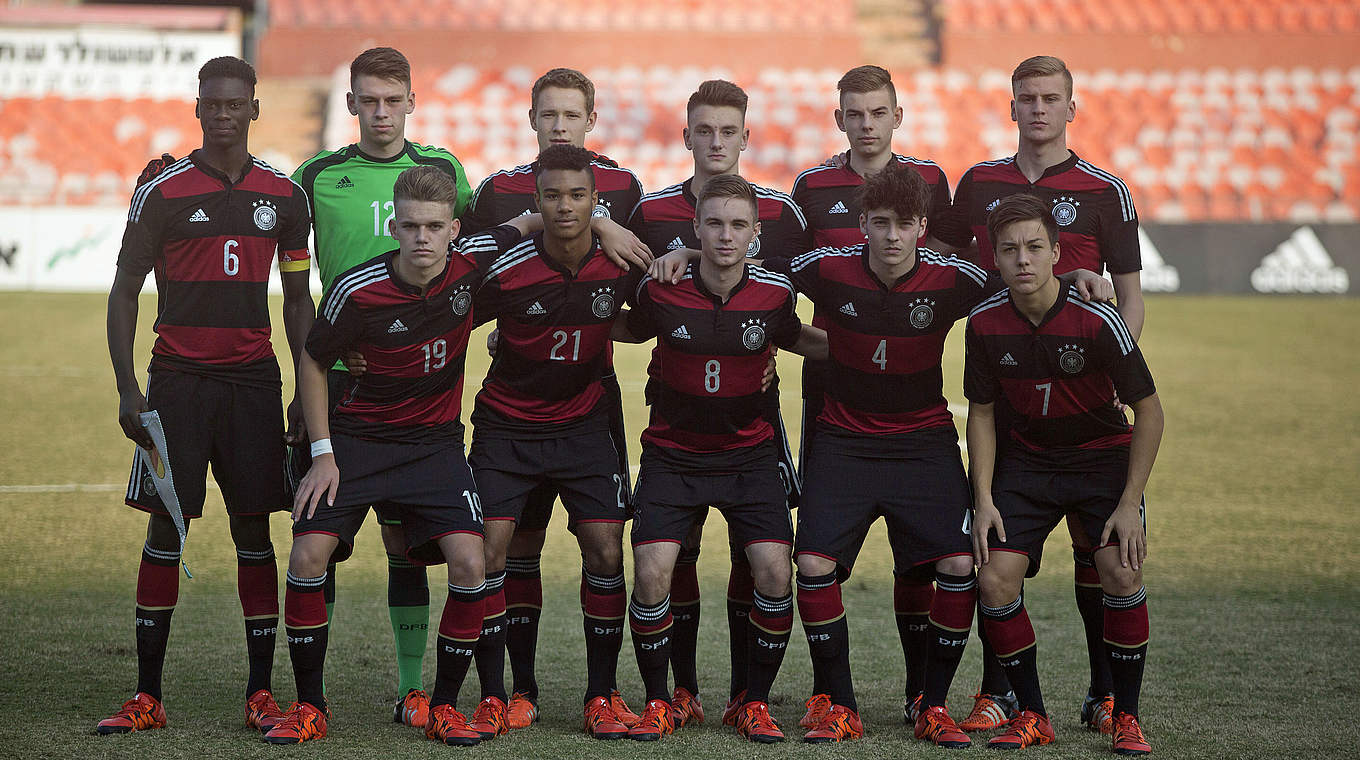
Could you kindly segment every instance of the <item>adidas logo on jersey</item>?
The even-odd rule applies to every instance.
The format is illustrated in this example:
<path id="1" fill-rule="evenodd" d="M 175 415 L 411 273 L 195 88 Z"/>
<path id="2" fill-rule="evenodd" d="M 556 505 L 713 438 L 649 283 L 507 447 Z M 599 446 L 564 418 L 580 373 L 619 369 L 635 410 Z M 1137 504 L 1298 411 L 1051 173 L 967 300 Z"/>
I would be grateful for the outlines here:
<path id="1" fill-rule="evenodd" d="M 347 175 L 341 177 L 339 181 L 335 184 L 336 189 L 349 189 L 354 187 L 354 184 Z"/>
<path id="2" fill-rule="evenodd" d="M 194 212 L 188 220 L 190 222 L 207 222 L 211 220 L 201 207 Z"/>
<path id="3" fill-rule="evenodd" d="M 1254 290 L 1264 293 L 1345 293 L 1350 289 L 1347 270 L 1336 266 L 1327 250 L 1311 227 L 1305 226 L 1297 230 L 1271 253 L 1267 255 L 1250 275 L 1250 281 Z"/>
<path id="4" fill-rule="evenodd" d="M 688 331 L 685 325 L 682 324 L 671 333 L 671 337 L 679 339 L 692 339 L 692 335 Z"/>
<path id="5" fill-rule="evenodd" d="M 409 330 L 399 318 L 390 325 L 387 331 L 388 334 L 406 332 Z"/>
<path id="6" fill-rule="evenodd" d="M 542 306 L 540 302 L 536 301 L 526 310 L 526 315 L 533 316 L 545 315 L 548 311 Z"/>
<path id="7" fill-rule="evenodd" d="M 1018 363 L 1008 351 L 1001 359 L 999 363 L 1003 366 L 1018 366 Z"/>
<path id="8" fill-rule="evenodd" d="M 829 214 L 846 214 L 850 212 L 842 201 L 837 201 L 828 211 Z"/>
<path id="9" fill-rule="evenodd" d="M 849 316 L 856 317 L 858 316 L 857 312 L 852 302 L 848 302 L 839 309 L 840 312 Z"/>
<path id="10" fill-rule="evenodd" d="M 672 251 L 686 247 L 684 243 L 681 238 L 677 236 L 667 245 L 667 249 Z"/>

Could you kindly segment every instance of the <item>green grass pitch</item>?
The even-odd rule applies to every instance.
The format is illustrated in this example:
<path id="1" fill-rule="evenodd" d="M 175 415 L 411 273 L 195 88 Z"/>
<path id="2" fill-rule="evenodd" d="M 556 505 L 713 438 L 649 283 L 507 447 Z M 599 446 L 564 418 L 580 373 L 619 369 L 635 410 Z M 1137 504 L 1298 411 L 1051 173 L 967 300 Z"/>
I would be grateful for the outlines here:
<path id="1" fill-rule="evenodd" d="M 1193 758 L 1354 757 L 1360 742 L 1360 667 L 1360 393 L 1360 299 L 1150 297 L 1143 343 L 1167 412 L 1167 431 L 1149 490 L 1150 554 L 1147 565 L 1153 635 L 1141 709 L 1155 756 Z M 432 757 L 456 754 L 390 722 L 395 679 L 381 546 L 376 527 L 364 528 L 353 560 L 343 565 L 326 676 L 334 714 L 328 739 L 294 748 L 269 748 L 242 724 L 244 651 L 233 556 L 217 491 L 191 533 L 185 556 L 196 578 L 183 581 L 166 666 L 167 730 L 97 738 L 92 727 L 128 697 L 136 679 L 131 603 L 146 518 L 121 504 L 132 447 L 116 426 L 116 397 L 105 346 L 103 296 L 6 293 L 0 303 L 0 399 L 0 516 L 0 706 L 5 716 L 0 757 L 221 758 L 256 757 Z M 558 515 L 544 558 L 546 610 L 540 647 L 543 722 L 462 754 L 478 757 L 934 757 L 945 752 L 913 740 L 901 721 L 903 666 L 891 613 L 890 563 L 881 531 L 872 536 L 846 591 L 856 683 L 868 736 L 845 747 L 751 746 L 716 724 L 726 695 L 724 593 L 727 561 L 721 520 L 714 518 L 699 569 L 704 596 L 700 675 L 710 722 L 654 744 L 592 742 L 579 732 L 583 653 L 577 593 L 579 559 Z M 1039 636 L 1039 662 L 1059 742 L 1025 754 L 1049 758 L 1107 756 L 1108 740 L 1080 730 L 1076 717 L 1086 666 L 1063 535 L 1054 535 L 1045 572 L 1029 584 L 1028 604 Z M 810 679 L 806 647 L 796 633 L 774 691 L 773 712 L 794 738 Z M 623 345 L 616 354 L 634 448 L 645 418 L 640 394 L 647 350 Z M 981 666 L 974 640 L 950 696 L 956 716 L 966 712 Z M 786 422 L 796 440 L 798 415 L 796 358 L 781 358 Z M 961 405 L 961 327 L 950 338 L 945 395 Z M 625 695 L 636 704 L 642 689 L 627 641 L 618 667 Z M 468 404 L 487 365 L 479 332 L 469 353 Z M 273 680 L 282 701 L 294 693 L 286 650 L 280 643 Z M 137 362 L 147 362 L 154 298 L 143 298 Z M 289 546 L 287 518 L 276 515 L 272 526 L 281 564 Z M 430 571 L 437 620 L 444 571 Z M 472 674 L 461 703 L 467 708 L 478 689 Z"/>

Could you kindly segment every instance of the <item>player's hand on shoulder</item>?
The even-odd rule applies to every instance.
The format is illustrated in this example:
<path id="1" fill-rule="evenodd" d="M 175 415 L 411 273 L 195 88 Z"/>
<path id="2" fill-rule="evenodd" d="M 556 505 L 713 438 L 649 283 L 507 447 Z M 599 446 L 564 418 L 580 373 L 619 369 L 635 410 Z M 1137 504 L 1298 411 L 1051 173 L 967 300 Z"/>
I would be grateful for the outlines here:
<path id="1" fill-rule="evenodd" d="M 1084 301 L 1100 301 L 1107 302 L 1113 300 L 1115 296 L 1114 286 L 1109 280 L 1089 270 L 1079 269 L 1074 272 L 1075 282 L 1079 294 Z"/>
<path id="2" fill-rule="evenodd" d="M 119 423 L 126 437 L 140 447 L 149 450 L 154 449 L 154 444 L 149 434 L 141 422 L 140 417 L 141 413 L 148 411 L 147 398 L 137 389 L 120 393 L 119 402 Z"/>
<path id="3" fill-rule="evenodd" d="M 161 158 L 151 159 L 138 176 L 136 184 L 139 187 L 154 179 L 162 173 L 166 167 L 173 163 L 177 160 L 169 153 L 163 153 Z"/>
<path id="4" fill-rule="evenodd" d="M 609 259 L 617 265 L 626 269 L 634 267 L 645 270 L 654 260 L 649 248 L 628 228 L 608 220 L 598 220 L 594 226 L 602 250 Z"/>
<path id="5" fill-rule="evenodd" d="M 305 515 L 309 520 L 313 517 L 320 499 L 324 496 L 328 505 L 333 505 L 340 480 L 339 471 L 332 453 L 325 453 L 313 457 L 311 466 L 299 485 L 295 497 L 292 513 L 292 517 L 295 522 L 301 519 Z"/>
<path id="6" fill-rule="evenodd" d="M 657 281 L 668 284 L 678 284 L 686 271 L 691 261 L 698 256 L 699 252 L 688 248 L 682 248 L 670 252 L 654 260 L 648 268 L 648 274 Z"/>
<path id="7" fill-rule="evenodd" d="M 823 166 L 839 169 L 849 165 L 849 150 L 835 154 L 829 157 L 823 162 Z"/>
<path id="8" fill-rule="evenodd" d="M 486 348 L 489 355 L 494 358 L 496 354 L 499 342 L 499 328 L 493 328 L 488 334 L 486 338 Z"/>
<path id="9" fill-rule="evenodd" d="M 349 351 L 342 356 L 340 360 L 352 377 L 359 377 L 363 375 L 367 372 L 367 362 L 363 355 L 357 351 Z"/>

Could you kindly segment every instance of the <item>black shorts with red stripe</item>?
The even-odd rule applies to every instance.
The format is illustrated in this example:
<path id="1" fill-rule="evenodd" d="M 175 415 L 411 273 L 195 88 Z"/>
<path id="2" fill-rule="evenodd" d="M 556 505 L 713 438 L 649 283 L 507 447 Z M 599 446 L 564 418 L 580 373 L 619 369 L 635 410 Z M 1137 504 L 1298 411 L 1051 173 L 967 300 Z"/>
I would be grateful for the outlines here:
<path id="1" fill-rule="evenodd" d="M 545 493 L 558 493 L 568 514 L 568 528 L 573 531 L 583 522 L 624 522 L 628 515 L 628 471 L 620 469 L 620 449 L 611 431 L 605 428 L 556 438 L 522 439 L 474 434 L 470 460 L 479 487 L 487 520 L 513 520 L 518 524 L 531 504 L 541 509 L 543 503 L 538 501 Z M 540 513 L 535 513 L 535 527 L 547 526 Z"/>
<path id="2" fill-rule="evenodd" d="M 773 542 L 792 545 L 793 531 L 775 444 L 768 441 L 756 446 L 740 467 L 732 467 L 732 452 L 709 456 L 724 462 L 722 466 L 702 467 L 703 455 L 692 455 L 689 462 L 681 464 L 655 446 L 643 446 L 631 541 L 634 546 L 655 542 L 681 542 L 711 506 L 722 512 L 729 525 L 729 539 L 734 553 L 754 543 Z"/>
<path id="3" fill-rule="evenodd" d="M 988 537 L 989 551 L 1008 551 L 1026 554 L 1030 561 L 1025 577 L 1035 577 L 1040 568 L 1045 539 L 1065 516 L 1077 518 L 1091 546 L 1098 548 L 1118 544 L 1118 536 L 1112 534 L 1104 545 L 1099 543 L 1104 526 L 1117 507 L 1127 481 L 1129 453 L 1127 448 L 1071 450 L 1055 462 L 1052 451 L 1039 456 L 1022 445 L 1013 443 L 997 464 L 992 491 L 993 501 L 1001 515 L 1007 539 L 1002 545 L 993 530 Z M 1140 515 L 1145 523 L 1145 505 L 1140 502 Z"/>
<path id="4" fill-rule="evenodd" d="M 353 390 L 354 382 L 354 377 L 347 372 L 332 369 L 327 372 L 328 396 L 328 404 L 332 409 L 344 399 Z M 376 519 L 380 525 L 398 526 L 402 524 L 401 516 L 393 509 L 391 505 L 376 503 L 373 506 Z"/>
<path id="5" fill-rule="evenodd" d="M 159 412 L 169 453 L 168 460 L 182 514 L 187 519 L 201 516 L 205 498 L 208 466 L 221 490 L 228 514 L 236 516 L 261 515 L 290 508 L 285 479 L 285 459 L 283 413 L 279 390 L 231 382 L 219 378 L 161 369 L 149 374 L 147 398 L 149 408 Z M 169 515 L 152 479 L 147 456 L 138 448 L 134 458 L 125 501 L 130 506 L 154 514 Z M 271 357 L 273 375 L 278 377 L 278 366 Z"/>
<path id="6" fill-rule="evenodd" d="M 913 433 L 910 451 L 887 446 L 874 437 L 846 435 L 824 425 L 818 432 L 810 468 L 806 474 L 803 503 L 799 509 L 795 553 L 821 556 L 836 561 L 840 580 L 848 579 L 871 525 L 880 517 L 884 517 L 896 568 L 903 570 L 948 557 L 971 553 L 970 522 L 971 492 L 957 448 L 957 435 L 953 428 L 933 428 Z"/>
<path id="7" fill-rule="evenodd" d="M 395 515 L 404 527 L 408 560 L 421 565 L 444 563 L 444 557 L 437 543 L 442 536 L 457 533 L 484 535 L 480 501 L 475 483 L 460 443 L 402 443 L 366 440 L 333 433 L 331 438 L 341 482 L 333 505 L 327 505 L 323 496 L 312 517 L 301 518 L 293 524 L 293 536 L 320 533 L 336 536 L 340 542 L 330 561 L 340 562 L 351 556 L 356 536 L 372 504 L 381 506 L 384 514 Z"/>

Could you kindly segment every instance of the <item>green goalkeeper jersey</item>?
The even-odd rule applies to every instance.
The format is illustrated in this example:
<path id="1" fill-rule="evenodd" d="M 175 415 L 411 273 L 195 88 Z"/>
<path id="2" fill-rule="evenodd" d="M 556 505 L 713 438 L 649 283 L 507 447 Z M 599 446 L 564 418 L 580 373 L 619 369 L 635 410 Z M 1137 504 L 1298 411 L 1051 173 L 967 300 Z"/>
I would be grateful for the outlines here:
<path id="1" fill-rule="evenodd" d="M 340 274 L 376 256 L 394 249 L 398 245 L 388 230 L 388 223 L 394 216 L 393 185 L 401 171 L 419 165 L 434 165 L 445 171 L 454 181 L 459 193 L 453 216 L 461 218 L 470 203 L 471 189 L 462 165 L 454 155 L 446 150 L 407 141 L 402 152 L 388 159 L 380 159 L 365 155 L 355 143 L 335 151 L 323 151 L 301 165 L 291 177 L 305 190 L 311 208 L 315 241 L 315 256 L 324 293 L 328 293 L 335 278 Z"/>

